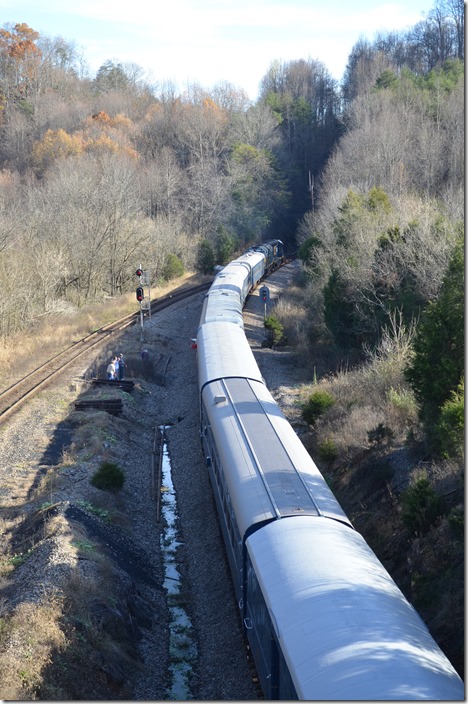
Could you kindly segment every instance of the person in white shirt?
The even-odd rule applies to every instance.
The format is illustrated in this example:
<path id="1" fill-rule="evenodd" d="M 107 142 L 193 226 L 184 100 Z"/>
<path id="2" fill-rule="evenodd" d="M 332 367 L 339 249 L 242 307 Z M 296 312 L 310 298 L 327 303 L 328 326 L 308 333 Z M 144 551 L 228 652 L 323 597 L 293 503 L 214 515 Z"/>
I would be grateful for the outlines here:
<path id="1" fill-rule="evenodd" d="M 114 357 L 109 364 L 106 371 L 108 380 L 113 380 L 117 377 L 115 377 L 116 369 L 115 364 L 116 358 Z"/>

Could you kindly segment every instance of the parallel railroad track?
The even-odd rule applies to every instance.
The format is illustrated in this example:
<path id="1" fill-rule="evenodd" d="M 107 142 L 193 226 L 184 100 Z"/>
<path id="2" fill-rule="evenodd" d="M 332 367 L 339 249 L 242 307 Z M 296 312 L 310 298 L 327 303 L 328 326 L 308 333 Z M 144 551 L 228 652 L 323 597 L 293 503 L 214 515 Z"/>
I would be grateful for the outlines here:
<path id="1" fill-rule="evenodd" d="M 4 420 L 12 413 L 18 409 L 20 405 L 42 389 L 82 355 L 101 344 L 112 335 L 123 330 L 136 322 L 139 316 L 139 311 L 125 316 L 91 333 L 63 350 L 0 393 L 0 422 Z M 177 289 L 168 295 L 151 303 L 151 313 L 156 313 L 171 305 L 191 296 L 207 290 L 212 282 L 193 287 Z"/>
<path id="2" fill-rule="evenodd" d="M 136 322 L 140 314 L 139 312 L 134 312 L 98 329 L 74 343 L 41 365 L 0 393 L 0 423 L 20 407 L 20 405 L 42 389 L 82 355 L 99 345 L 112 335 L 123 330 Z M 190 287 L 182 287 L 159 299 L 152 301 L 151 306 L 151 314 L 156 313 L 171 305 L 191 296 L 208 290 L 212 282 Z M 296 255 L 295 254 L 285 257 L 281 265 L 283 266 L 291 261 Z"/>

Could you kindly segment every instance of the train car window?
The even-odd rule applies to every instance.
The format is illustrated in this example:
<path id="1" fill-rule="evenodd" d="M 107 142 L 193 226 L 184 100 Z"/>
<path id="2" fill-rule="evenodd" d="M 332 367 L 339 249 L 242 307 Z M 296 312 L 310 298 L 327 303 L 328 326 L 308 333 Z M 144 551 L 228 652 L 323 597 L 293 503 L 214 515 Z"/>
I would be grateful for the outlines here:
<path id="1" fill-rule="evenodd" d="M 219 486 L 219 467 L 220 465 L 219 456 L 217 452 L 216 447 L 213 443 L 212 446 L 212 453 L 214 472 L 216 480 Z"/>
<path id="2" fill-rule="evenodd" d="M 231 543 L 232 544 L 234 549 L 235 549 L 236 545 L 236 536 L 234 528 L 235 524 L 235 517 L 234 517 L 232 509 L 231 510 L 230 533 Z"/>
<path id="3" fill-rule="evenodd" d="M 220 484 L 223 495 L 225 495 L 227 491 L 225 476 L 223 471 L 220 471 Z"/>
<path id="4" fill-rule="evenodd" d="M 240 571 L 242 570 L 243 558 L 243 546 L 237 526 L 234 513 L 232 514 L 231 531 L 231 540 L 233 552 L 235 556 L 235 560 L 238 567 Z M 242 584 L 242 579 L 240 581 Z"/>
<path id="5" fill-rule="evenodd" d="M 245 615 L 252 620 L 253 628 L 248 631 L 248 636 L 264 695 L 266 699 L 278 699 L 278 676 L 279 672 L 277 646 L 268 610 L 251 562 L 247 557 L 247 572 L 245 602 L 246 606 Z"/>

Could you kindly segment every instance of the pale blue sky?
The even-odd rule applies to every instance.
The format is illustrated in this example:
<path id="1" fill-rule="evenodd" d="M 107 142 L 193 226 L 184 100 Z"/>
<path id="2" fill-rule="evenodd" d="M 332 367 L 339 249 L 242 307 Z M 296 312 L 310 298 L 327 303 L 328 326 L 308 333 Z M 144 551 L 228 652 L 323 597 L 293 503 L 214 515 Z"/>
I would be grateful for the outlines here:
<path id="1" fill-rule="evenodd" d="M 180 91 L 193 82 L 209 89 L 218 81 L 227 81 L 245 90 L 251 99 L 256 99 L 259 83 L 273 60 L 316 59 L 322 62 L 334 78 L 341 80 L 352 47 L 361 36 L 373 40 L 377 31 L 404 30 L 419 22 L 433 7 L 435 0 L 327 0 L 198 0 L 29 0 L 0 0 L 0 24 L 24 22 L 42 34 L 51 37 L 60 36 L 75 43 L 82 52 L 92 76 L 107 59 L 122 63 L 131 62 L 140 65 L 155 83 L 172 80 Z"/>

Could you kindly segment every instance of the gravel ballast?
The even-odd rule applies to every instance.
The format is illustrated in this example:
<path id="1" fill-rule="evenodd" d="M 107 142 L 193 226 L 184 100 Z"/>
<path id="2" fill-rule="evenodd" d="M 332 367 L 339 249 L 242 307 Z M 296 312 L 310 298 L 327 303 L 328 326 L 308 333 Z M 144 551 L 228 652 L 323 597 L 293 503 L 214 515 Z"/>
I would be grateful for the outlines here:
<path id="1" fill-rule="evenodd" d="M 38 602 L 77 574 L 92 581 L 97 564 L 80 554 L 70 540 L 69 526 L 78 526 L 90 541 L 96 541 L 110 561 L 120 600 L 127 604 L 143 669 L 123 669 L 122 677 L 107 662 L 101 666 L 117 698 L 140 700 L 163 700 L 172 686 L 170 675 L 170 617 L 164 583 L 164 567 L 160 545 L 161 521 L 157 522 L 151 475 L 155 428 L 167 426 L 167 441 L 177 502 L 178 532 L 177 562 L 182 581 L 183 604 L 192 625 L 190 636 L 196 644 L 197 659 L 189 679 L 190 697 L 197 700 L 255 700 L 260 696 L 242 637 L 240 618 L 233 591 L 212 494 L 200 444 L 196 352 L 190 340 L 195 337 L 203 299 L 202 293 L 186 302 L 179 303 L 145 321 L 144 341 L 137 325 L 97 358 L 90 356 L 60 381 L 26 406 L 2 428 L 2 452 L 0 470 L 3 516 L 10 530 L 11 546 L 19 545 L 29 516 L 35 516 L 38 508 L 35 492 L 57 458 L 57 443 L 63 442 L 59 476 L 48 481 L 49 503 L 54 505 L 54 530 L 11 575 L 7 591 L 10 607 L 29 600 Z M 119 393 L 125 402 L 122 417 L 109 417 L 104 445 L 106 457 L 124 469 L 126 485 L 115 499 L 122 525 L 107 524 L 92 515 L 86 507 L 103 504 L 102 492 L 91 485 L 89 479 L 104 457 L 85 445 L 81 450 L 76 440 L 83 422 L 79 413 L 73 411 L 73 402 L 91 392 L 89 380 L 98 373 L 102 377 L 110 355 L 124 351 L 128 364 L 126 376 L 135 380 L 135 390 L 130 394 Z M 245 308 L 245 330 L 270 392 L 283 396 L 284 387 L 298 380 L 290 352 L 264 348 L 263 305 L 255 291 Z M 273 301 L 294 275 L 294 264 L 277 271 L 268 281 Z M 142 361 L 141 351 L 147 350 L 149 361 Z M 67 441 L 73 438 L 76 445 L 67 450 Z M 90 697 L 85 685 L 82 698 Z"/>

